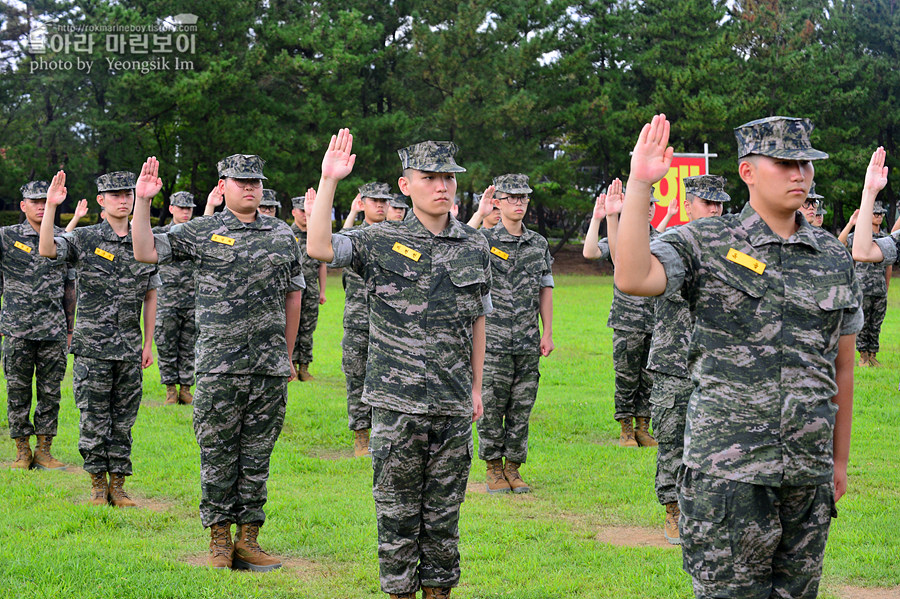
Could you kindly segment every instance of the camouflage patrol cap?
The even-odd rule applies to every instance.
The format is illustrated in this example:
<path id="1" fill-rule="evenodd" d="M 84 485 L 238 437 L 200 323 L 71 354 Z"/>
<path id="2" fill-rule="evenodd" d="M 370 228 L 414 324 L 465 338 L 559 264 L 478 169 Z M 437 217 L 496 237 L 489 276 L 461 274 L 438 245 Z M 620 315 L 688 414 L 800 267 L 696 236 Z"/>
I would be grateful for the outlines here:
<path id="1" fill-rule="evenodd" d="M 828 213 L 827 212 L 826 208 L 825 210 L 824 204 L 820 202 L 815 213 L 815 215 L 819 216 L 823 216 Z"/>
<path id="2" fill-rule="evenodd" d="M 466 172 L 466 169 L 457 164 L 454 157 L 458 151 L 458 147 L 455 143 L 447 141 L 424 141 L 398 150 L 403 169 L 414 169 L 419 171 L 449 173 Z"/>
<path id="3" fill-rule="evenodd" d="M 260 157 L 256 155 L 234 154 L 225 158 L 217 163 L 218 176 L 221 178 L 229 177 L 243 179 L 259 179 L 264 180 L 268 179 L 263 174 L 264 161 Z"/>
<path id="4" fill-rule="evenodd" d="M 194 202 L 194 195 L 185 191 L 180 191 L 170 195 L 170 205 L 173 206 L 187 208 L 193 208 L 197 205 Z"/>
<path id="5" fill-rule="evenodd" d="M 706 174 L 698 176 L 684 177 L 683 181 L 686 192 L 708 201 L 723 203 L 730 201 L 730 197 L 724 190 L 725 183 L 727 182 L 726 178 L 722 176 Z"/>
<path id="6" fill-rule="evenodd" d="M 361 197 L 366 198 L 390 200 L 393 199 L 394 195 L 390 190 L 390 185 L 386 183 L 370 182 L 358 188 Z"/>
<path id="7" fill-rule="evenodd" d="M 811 185 L 807 198 L 811 199 L 820 200 L 825 197 L 815 192 L 816 185 L 814 181 Z"/>
<path id="8" fill-rule="evenodd" d="M 407 210 L 411 207 L 407 204 L 408 196 L 401 193 L 399 194 L 393 194 L 392 200 L 389 200 L 389 205 L 394 208 L 403 209 Z"/>
<path id="9" fill-rule="evenodd" d="M 657 185 L 651 185 L 650 196 L 650 200 L 652 204 L 656 204 L 661 200 L 656 195 Z M 624 196 L 626 189 L 623 184 L 622 191 L 623 196 Z"/>
<path id="10" fill-rule="evenodd" d="M 49 187 L 49 183 L 46 181 L 32 181 L 20 187 L 20 191 L 24 199 L 46 199 Z"/>
<path id="11" fill-rule="evenodd" d="M 262 197 L 259 206 L 269 206 L 280 207 L 280 203 L 277 198 L 277 195 L 275 191 L 271 189 L 263 189 L 262 193 Z"/>
<path id="12" fill-rule="evenodd" d="M 810 138 L 814 126 L 810 119 L 774 116 L 748 122 L 734 129 L 738 145 L 738 157 L 742 158 L 752 154 L 791 160 L 815 160 L 828 158 L 828 154 L 812 148 Z"/>
<path id="13" fill-rule="evenodd" d="M 534 191 L 529 186 L 529 177 L 524 174 L 506 174 L 494 178 L 493 181 L 496 191 L 512 195 L 526 195 Z"/>
<path id="14" fill-rule="evenodd" d="M 136 174 L 126 171 L 116 171 L 118 172 L 107 173 L 100 176 L 95 180 L 98 188 L 98 193 L 113 191 L 135 189 L 136 185 Z"/>
<path id="15" fill-rule="evenodd" d="M 876 201 L 874 204 L 873 210 L 873 214 L 886 214 L 887 210 L 884 207 L 881 201 Z"/>
<path id="16" fill-rule="evenodd" d="M 301 210 L 305 210 L 305 196 L 299 196 L 291 198 L 292 209 Z"/>

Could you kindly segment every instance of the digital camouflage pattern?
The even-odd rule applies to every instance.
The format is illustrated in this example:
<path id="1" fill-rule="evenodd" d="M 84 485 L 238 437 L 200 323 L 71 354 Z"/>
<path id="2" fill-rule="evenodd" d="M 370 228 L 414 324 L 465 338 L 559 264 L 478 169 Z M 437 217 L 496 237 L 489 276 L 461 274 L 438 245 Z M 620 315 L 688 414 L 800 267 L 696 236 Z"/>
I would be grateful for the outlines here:
<path id="1" fill-rule="evenodd" d="M 409 413 L 448 416 L 472 415 L 472 326 L 476 319 L 490 311 L 491 268 L 487 243 L 484 236 L 453 218 L 440 234 L 432 235 L 414 215 L 403 221 L 388 221 L 356 231 L 353 235 L 337 234 L 332 236 L 336 266 L 348 267 L 362 277 L 366 284 L 369 306 L 369 354 L 363 400 L 367 405 Z"/>
<path id="2" fill-rule="evenodd" d="M 540 350 L 539 305 L 540 290 L 545 287 L 553 287 L 552 262 L 547 241 L 540 235 L 525 228 L 521 236 L 511 235 L 500 221 L 493 229 L 479 229 L 486 239 L 491 251 L 490 258 L 492 277 L 491 299 L 495 309 L 486 319 L 487 352 L 492 353 L 538 354 Z"/>
<path id="3" fill-rule="evenodd" d="M 194 199 L 194 195 L 186 191 L 180 191 L 170 195 L 170 205 L 172 206 L 188 208 L 192 208 L 196 207 Z"/>
<path id="4" fill-rule="evenodd" d="M 231 211 L 225 210 L 212 216 L 196 219 L 172 227 L 168 232 L 154 235 L 160 264 L 189 260 L 194 262 L 197 270 L 196 317 L 199 327 L 196 349 L 195 372 L 203 374 L 253 374 L 286 377 L 291 373 L 285 335 L 285 295 L 305 287 L 298 245 L 288 225 L 277 219 L 261 215 L 252 223 L 242 223 Z"/>
<path id="5" fill-rule="evenodd" d="M 148 291 L 160 287 L 161 282 L 156 265 L 137 262 L 134 258 L 131 231 L 125 237 L 119 237 L 106 220 L 96 225 L 79 228 L 55 238 L 58 260 L 74 267 L 77 275 L 77 315 L 70 350 L 72 354 L 105 360 L 119 360 L 140 363 L 142 347 L 141 312 L 144 298 Z"/>
<path id="6" fill-rule="evenodd" d="M 263 189 L 262 196 L 259 206 L 267 206 L 280 207 L 281 205 L 279 200 L 278 200 L 276 191 L 271 189 Z"/>
<path id="7" fill-rule="evenodd" d="M 470 416 L 426 416 L 374 408 L 370 446 L 373 459 L 373 494 L 376 507 L 381 590 L 387 593 L 401 594 L 415 592 L 422 586 L 435 587 L 456 587 L 460 579 L 459 530 L 458 525 L 461 505 L 464 499 L 473 448 Z"/>
<path id="8" fill-rule="evenodd" d="M 46 181 L 32 181 L 22 186 L 20 189 L 23 199 L 46 199 L 49 188 L 49 183 Z"/>
<path id="9" fill-rule="evenodd" d="M 386 183 L 374 182 L 370 182 L 358 188 L 359 193 L 362 198 L 382 199 L 389 200 L 393 199 L 394 195 L 390 189 L 390 185 Z"/>
<path id="10" fill-rule="evenodd" d="M 687 408 L 693 388 L 691 379 L 653 371 L 653 383 L 650 400 L 651 419 L 653 423 L 653 434 L 658 444 L 655 479 L 655 490 L 659 503 L 663 505 L 676 502 L 678 498 L 676 481 L 682 465 L 683 457 L 685 423 Z"/>
<path id="11" fill-rule="evenodd" d="M 886 263 L 855 262 L 855 272 L 856 278 L 865 296 L 886 297 L 888 292 L 886 277 Z M 872 235 L 873 241 L 887 237 L 887 233 L 880 231 Z M 854 234 L 850 233 L 847 240 L 847 247 L 852 249 Z"/>
<path id="12" fill-rule="evenodd" d="M 217 170 L 220 178 L 224 178 L 229 177 L 243 179 L 253 179 L 268 180 L 263 174 L 263 167 L 265 163 L 259 156 L 255 155 L 234 154 L 225 158 L 217 163 Z"/>
<path id="13" fill-rule="evenodd" d="M 67 363 L 66 353 L 67 345 L 66 340 L 37 340 L 5 335 L 3 339 L 3 366 L 7 384 L 8 421 L 10 437 L 14 439 L 34 435 L 56 436 L 61 389 L 61 382 L 65 374 Z M 36 388 L 36 397 L 33 426 L 31 420 L 32 382 Z"/>
<path id="14" fill-rule="evenodd" d="M 96 184 L 98 188 L 98 193 L 123 190 L 135 189 L 136 185 L 136 174 L 126 171 L 118 171 L 101 175 L 96 180 Z"/>
<path id="15" fill-rule="evenodd" d="M 299 196 L 291 198 L 292 208 L 293 209 L 301 210 L 305 210 L 305 196 Z"/>
<path id="16" fill-rule="evenodd" d="M 607 327 L 624 331 L 652 333 L 655 322 L 654 315 L 654 299 L 629 295 L 622 292 L 614 286 L 613 298 L 607 323 Z M 601 253 L 600 259 L 611 260 L 608 239 L 604 238 L 597 243 Z M 650 237 L 651 241 L 659 235 L 655 229 L 650 228 Z"/>
<path id="17" fill-rule="evenodd" d="M 197 266 L 192 261 L 179 261 L 158 266 L 162 286 L 158 291 L 158 310 L 167 309 L 193 309 L 195 302 L 195 292 L 197 273 Z M 171 223 L 165 226 L 153 228 L 153 233 L 161 235 L 169 232 L 175 225 Z"/>
<path id="18" fill-rule="evenodd" d="M 822 200 L 825 197 L 815 192 L 816 187 L 816 183 L 814 181 L 811 185 L 807 198 L 810 199 Z M 818 203 L 821 205 L 821 202 Z"/>
<path id="19" fill-rule="evenodd" d="M 647 368 L 647 363 L 652 335 L 648 333 L 613 329 L 613 359 L 615 374 L 615 388 L 614 399 L 616 420 L 634 417 L 651 417 L 649 399 L 653 384 L 652 374 Z"/>
<path id="20" fill-rule="evenodd" d="M 307 233 L 300 230 L 296 223 L 290 226 L 301 252 L 302 270 L 306 283 L 306 288 L 303 292 L 299 327 L 292 358 L 294 363 L 307 364 L 313 362 L 313 335 L 317 325 L 319 310 L 319 297 L 320 293 L 319 270 L 320 262 L 309 257 L 307 251 Z"/>
<path id="21" fill-rule="evenodd" d="M 132 475 L 131 453 L 132 443 L 131 430 L 136 420 L 142 397 L 142 371 L 140 362 L 114 359 L 102 359 L 76 354 L 73 369 L 73 388 L 76 405 L 80 411 L 80 434 L 78 448 L 84 460 L 84 470 L 89 473 L 110 472 Z"/>
<path id="22" fill-rule="evenodd" d="M 403 169 L 413 169 L 426 172 L 436 172 L 451 173 L 466 172 L 466 169 L 456 164 L 455 157 L 459 148 L 455 143 L 447 141 L 424 141 L 398 150 Z"/>
<path id="23" fill-rule="evenodd" d="M 856 345 L 857 351 L 862 352 L 866 352 L 877 353 L 880 349 L 879 337 L 881 328 L 886 315 L 887 305 L 887 296 L 864 295 L 863 299 L 862 308 L 865 318 L 862 330 L 857 334 Z"/>
<path id="24" fill-rule="evenodd" d="M 714 477 L 773 487 L 825 484 L 833 478 L 833 435 L 835 406 L 831 400 L 837 391 L 834 363 L 841 335 L 854 335 L 862 328 L 861 291 L 853 273 L 853 262 L 845 247 L 829 233 L 810 226 L 798 212 L 797 231 L 787 241 L 774 234 L 748 203 L 740 213 L 696 221 L 665 233 L 650 246 L 666 270 L 668 296 L 684 290 L 696 319 L 688 364 L 696 386 L 687 410 L 684 466 Z"/>
<path id="25" fill-rule="evenodd" d="M 483 460 L 497 460 L 502 458 L 519 463 L 527 462 L 529 419 L 536 400 L 540 375 L 539 370 L 540 353 L 536 352 L 528 354 L 494 353 L 488 351 L 485 356 L 482 395 L 484 410 L 483 417 L 476 422 L 479 438 L 478 457 Z"/>
<path id="26" fill-rule="evenodd" d="M 886 214 L 887 211 L 881 201 L 875 201 L 873 207 L 873 214 Z"/>
<path id="27" fill-rule="evenodd" d="M 533 189 L 529 185 L 529 177 L 524 174 L 506 174 L 493 178 L 493 185 L 496 187 L 495 191 L 512 195 L 526 195 L 532 193 Z"/>
<path id="28" fill-rule="evenodd" d="M 351 431 L 370 429 L 372 408 L 362 401 L 368 355 L 369 331 L 365 330 L 352 328 L 345 328 L 341 345 L 342 349 L 342 371 L 345 376 L 347 394 L 348 426 Z"/>
<path id="29" fill-rule="evenodd" d="M 401 193 L 398 194 L 393 194 L 392 199 L 388 202 L 391 207 L 396 208 L 400 208 L 408 210 L 411 208 L 408 203 L 409 197 Z"/>
<path id="30" fill-rule="evenodd" d="M 27 222 L 0 228 L 0 292 L 3 304 L 0 314 L 0 335 L 35 340 L 65 340 L 67 327 L 63 303 L 66 278 L 74 278 L 74 272 L 70 272 L 65 261 L 58 258 L 53 260 L 40 256 L 38 251 L 39 233 Z M 61 235 L 65 230 L 54 226 L 54 235 Z"/>
<path id="31" fill-rule="evenodd" d="M 721 203 L 725 203 L 730 201 L 730 196 L 725 192 L 724 187 L 727 181 L 726 177 L 715 175 L 708 175 L 686 177 L 682 180 L 684 185 L 685 192 L 709 201 Z"/>
<path id="32" fill-rule="evenodd" d="M 789 160 L 812 160 L 827 159 L 829 154 L 812 148 L 810 135 L 815 126 L 809 119 L 778 116 L 773 116 L 746 123 L 734 129 L 738 145 L 738 158 L 750 155 L 760 155 Z"/>
<path id="33" fill-rule="evenodd" d="M 366 286 L 361 276 L 349 268 L 343 268 L 342 275 L 342 282 L 345 292 L 345 303 L 343 315 L 343 326 L 345 330 L 350 329 L 364 330 L 368 334 L 369 326 L 368 299 Z M 341 235 L 357 235 L 368 225 L 364 220 L 363 223 L 355 227 L 341 229 Z"/>
<path id="34" fill-rule="evenodd" d="M 268 478 L 270 457 L 283 425 L 286 411 L 287 377 L 260 375 L 203 374 L 198 377 L 197 388 L 193 404 L 193 419 L 195 434 L 200 447 L 201 467 L 201 488 L 200 515 L 204 528 L 220 522 L 249 523 L 263 523 L 265 519 L 263 507 L 267 499 L 266 483 Z"/>
<path id="35" fill-rule="evenodd" d="M 729 597 L 745 599 L 767 599 L 771 597 L 813 599 L 817 596 L 831 518 L 835 516 L 833 482 L 810 486 L 764 486 L 733 481 L 687 470 L 680 481 L 680 530 L 684 570 L 692 576 L 696 597 Z"/>
<path id="36" fill-rule="evenodd" d="M 647 368 L 652 371 L 689 379 L 688 356 L 691 337 L 694 324 L 687 301 L 680 293 L 655 299 L 655 321 L 647 364 Z"/>

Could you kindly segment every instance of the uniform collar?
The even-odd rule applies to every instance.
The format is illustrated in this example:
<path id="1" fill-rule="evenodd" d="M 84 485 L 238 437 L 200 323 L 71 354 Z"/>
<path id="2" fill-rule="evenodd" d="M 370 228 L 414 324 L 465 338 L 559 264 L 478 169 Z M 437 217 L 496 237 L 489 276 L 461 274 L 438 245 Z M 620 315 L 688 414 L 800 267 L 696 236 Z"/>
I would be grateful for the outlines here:
<path id="1" fill-rule="evenodd" d="M 23 236 L 35 236 L 39 237 L 39 232 L 34 230 L 30 223 L 26 220 L 25 222 L 19 224 L 19 234 Z M 54 230 L 56 229 L 54 226 Z"/>
<path id="2" fill-rule="evenodd" d="M 131 243 L 131 223 L 128 224 L 128 232 L 125 236 L 121 237 L 114 231 L 108 221 L 104 219 L 102 223 L 99 226 L 99 231 L 100 235 L 104 240 L 112 242 Z"/>
<path id="3" fill-rule="evenodd" d="M 798 224 L 798 230 L 785 240 L 773 232 L 748 202 L 740 213 L 739 219 L 748 236 L 751 245 L 757 247 L 768 244 L 801 244 L 806 245 L 817 251 L 821 251 L 820 245 L 816 237 L 817 229 L 810 225 L 799 211 L 793 216 Z"/>
<path id="4" fill-rule="evenodd" d="M 259 230 L 271 230 L 273 226 L 272 222 L 267 222 L 268 218 L 258 212 L 255 221 L 245 223 L 237 218 L 236 215 L 226 208 L 218 214 L 220 219 L 225 226 L 230 230 L 252 229 Z"/>
<path id="5" fill-rule="evenodd" d="M 491 230 L 496 238 L 501 241 L 517 243 L 521 240 L 522 243 L 527 243 L 531 241 L 536 234 L 523 225 L 523 232 L 521 236 L 515 236 L 508 232 L 501 219 Z"/>
<path id="6" fill-rule="evenodd" d="M 439 234 L 434 235 L 427 229 L 422 224 L 416 215 L 411 211 L 412 216 L 407 218 L 402 221 L 397 221 L 401 226 L 405 226 L 410 233 L 417 235 L 429 237 L 436 237 L 456 239 L 466 239 L 469 235 L 466 231 L 464 225 L 451 215 L 449 215 L 449 224 Z"/>

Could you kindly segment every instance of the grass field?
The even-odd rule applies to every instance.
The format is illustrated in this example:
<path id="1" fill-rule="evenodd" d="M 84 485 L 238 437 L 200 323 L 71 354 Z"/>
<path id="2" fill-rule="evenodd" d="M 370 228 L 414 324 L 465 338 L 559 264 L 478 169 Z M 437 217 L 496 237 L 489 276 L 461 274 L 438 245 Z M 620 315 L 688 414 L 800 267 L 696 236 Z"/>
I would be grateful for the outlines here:
<path id="1" fill-rule="evenodd" d="M 6 597 L 230 598 L 261 597 L 359 598 L 379 596 L 374 507 L 371 495 L 371 461 L 352 458 L 340 361 L 342 294 L 339 278 L 331 276 L 315 339 L 314 383 L 290 383 L 287 420 L 272 457 L 266 525 L 259 536 L 263 547 L 285 559 L 285 568 L 268 574 L 211 571 L 203 567 L 208 536 L 199 523 L 199 460 L 188 406 L 163 406 L 164 392 L 155 366 L 145 371 L 144 398 L 134 431 L 134 473 L 127 485 L 142 507 L 130 511 L 87 506 L 89 481 L 77 450 L 78 414 L 73 402 L 70 367 L 65 380 L 55 455 L 72 467 L 62 472 L 12 471 L 5 467 L 16 454 L 6 428 L 5 380 L 2 385 L 0 469 L 0 587 Z M 454 597 L 567 598 L 692 598 L 689 578 L 681 570 L 681 551 L 661 543 L 663 514 L 652 489 L 656 450 L 617 447 L 618 424 L 613 420 L 611 331 L 604 326 L 613 291 L 609 277 L 559 276 L 555 293 L 555 354 L 543 360 L 540 393 L 532 419 L 529 462 L 522 470 L 534 492 L 520 496 L 487 496 L 483 491 L 484 463 L 475 459 L 461 521 L 462 582 Z M 832 523 L 821 597 L 900 597 L 900 352 L 900 287 L 893 285 L 882 337 L 881 369 L 857 369 L 849 493 L 838 504 L 839 518 Z"/>

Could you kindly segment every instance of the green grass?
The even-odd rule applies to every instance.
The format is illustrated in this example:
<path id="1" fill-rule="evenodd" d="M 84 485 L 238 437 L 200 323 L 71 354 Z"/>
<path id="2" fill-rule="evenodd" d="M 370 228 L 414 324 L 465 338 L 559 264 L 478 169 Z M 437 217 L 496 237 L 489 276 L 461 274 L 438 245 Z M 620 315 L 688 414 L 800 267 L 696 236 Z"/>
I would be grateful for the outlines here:
<path id="1" fill-rule="evenodd" d="M 0 583 L 6 597 L 120 597 L 161 598 L 296 597 L 337 598 L 380 597 L 370 461 L 352 457 L 340 363 L 342 292 L 339 280 L 331 276 L 315 339 L 316 360 L 312 368 L 316 383 L 291 383 L 286 425 L 273 454 L 265 527 L 260 538 L 264 547 L 290 560 L 284 569 L 264 575 L 210 571 L 200 566 L 209 538 L 199 523 L 199 460 L 188 407 L 164 407 L 156 366 L 146 371 L 144 399 L 134 431 L 134 473 L 127 484 L 145 507 L 129 511 L 86 506 L 89 478 L 82 472 L 22 472 L 0 467 Z M 594 540 L 601 526 L 640 527 L 661 533 L 663 514 L 653 491 L 655 450 L 627 450 L 616 447 L 617 423 L 613 422 L 611 332 L 605 324 L 612 293 L 610 278 L 559 276 L 555 293 L 555 353 L 543 362 L 539 399 L 532 416 L 529 463 L 522 470 L 534 490 L 530 495 L 493 497 L 470 491 L 463 507 L 461 524 L 462 582 L 454 597 L 541 599 L 571 597 L 688 598 L 693 594 L 677 548 L 613 546 Z M 900 393 L 896 390 L 900 368 L 900 288 L 894 286 L 882 335 L 881 370 L 857 369 L 856 400 L 849 494 L 839 503 L 828 546 L 822 597 L 837 597 L 841 585 L 892 587 L 900 586 Z M 67 463 L 78 467 L 78 413 L 72 400 L 71 367 L 65 380 L 55 455 Z M 470 490 L 478 491 L 483 480 L 483 462 L 473 461 Z M 0 461 L 14 459 L 13 443 L 0 442 Z M 5 424 L 5 381 L 1 391 L 0 421 Z"/>

